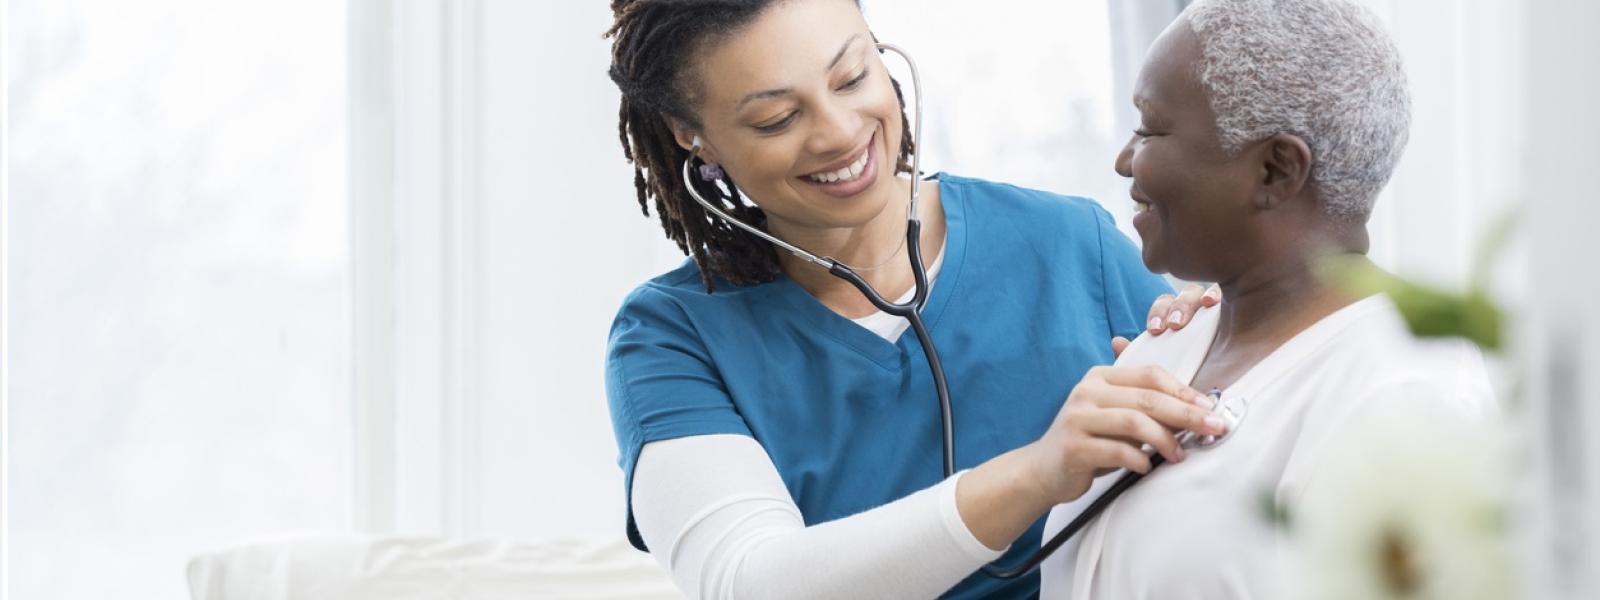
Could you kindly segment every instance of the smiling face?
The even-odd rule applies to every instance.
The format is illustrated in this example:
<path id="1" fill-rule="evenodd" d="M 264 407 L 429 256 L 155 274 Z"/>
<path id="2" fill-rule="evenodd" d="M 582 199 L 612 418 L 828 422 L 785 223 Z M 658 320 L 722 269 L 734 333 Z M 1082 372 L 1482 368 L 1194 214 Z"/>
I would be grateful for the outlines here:
<path id="1" fill-rule="evenodd" d="M 902 137 L 900 105 L 857 4 L 848 0 L 793 0 L 777 3 L 740 30 L 699 50 L 691 74 L 696 92 L 693 109 L 699 121 L 697 129 L 681 124 L 674 128 L 679 145 L 689 148 L 695 135 L 702 137 L 702 159 L 718 164 L 766 214 L 769 228 L 779 232 L 801 229 L 856 228 L 885 213 L 893 195 L 896 160 Z"/>
<path id="2" fill-rule="evenodd" d="M 1149 269 L 1194 281 L 1223 281 L 1255 253 L 1252 225 L 1262 206 L 1257 202 L 1265 174 L 1255 152 L 1247 151 L 1230 158 L 1219 144 L 1215 116 L 1195 69 L 1202 52 L 1199 40 L 1185 21 L 1179 20 L 1155 42 L 1134 86 L 1134 102 L 1140 114 L 1140 126 L 1116 159 L 1116 172 L 1132 179 L 1130 193 L 1139 208 L 1133 222 L 1143 242 L 1143 260 Z"/>

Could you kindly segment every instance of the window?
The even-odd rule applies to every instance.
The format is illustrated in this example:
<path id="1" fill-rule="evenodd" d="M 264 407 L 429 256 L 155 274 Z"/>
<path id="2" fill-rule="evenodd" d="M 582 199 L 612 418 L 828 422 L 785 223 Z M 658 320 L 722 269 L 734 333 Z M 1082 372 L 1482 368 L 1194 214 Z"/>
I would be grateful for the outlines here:
<path id="1" fill-rule="evenodd" d="M 7 41 L 11 193 L 10 254 L 10 434 L 10 596 L 40 599 L 185 597 L 184 564 L 193 553 L 288 530 L 349 526 L 349 345 L 346 211 L 345 6 L 336 2 L 213 3 L 200 0 L 155 0 L 148 2 L 19 0 L 10 3 Z"/>

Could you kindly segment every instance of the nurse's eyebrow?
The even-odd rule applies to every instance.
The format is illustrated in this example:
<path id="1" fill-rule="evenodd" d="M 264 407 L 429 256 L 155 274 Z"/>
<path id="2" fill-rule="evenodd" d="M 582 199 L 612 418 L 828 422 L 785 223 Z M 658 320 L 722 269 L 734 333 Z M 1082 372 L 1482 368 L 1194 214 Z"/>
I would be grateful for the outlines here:
<path id="1" fill-rule="evenodd" d="M 735 107 L 736 112 L 740 110 L 747 104 L 753 101 L 782 96 L 793 93 L 793 88 L 780 88 L 756 92 L 746 95 Z M 831 71 L 842 59 L 853 44 L 860 38 L 860 34 L 852 34 L 843 44 L 825 68 L 824 72 Z"/>
<path id="2" fill-rule="evenodd" d="M 860 37 L 860 34 L 854 34 L 847 39 L 827 66 L 824 71 L 831 71 L 839 62 L 844 56 L 853 43 Z"/>

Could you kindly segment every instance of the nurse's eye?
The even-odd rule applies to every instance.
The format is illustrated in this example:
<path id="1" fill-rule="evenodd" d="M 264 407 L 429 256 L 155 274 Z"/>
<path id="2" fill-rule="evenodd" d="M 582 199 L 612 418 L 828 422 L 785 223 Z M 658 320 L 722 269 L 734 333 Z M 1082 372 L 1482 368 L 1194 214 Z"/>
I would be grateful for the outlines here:
<path id="1" fill-rule="evenodd" d="M 845 83 L 839 88 L 839 91 L 847 91 L 852 90 L 859 86 L 866 78 L 870 72 L 864 67 L 861 73 Z"/>
<path id="2" fill-rule="evenodd" d="M 758 132 L 765 134 L 770 134 L 779 132 L 792 123 L 798 113 L 797 111 L 793 111 L 778 120 L 764 124 L 760 124 L 753 126 Z"/>

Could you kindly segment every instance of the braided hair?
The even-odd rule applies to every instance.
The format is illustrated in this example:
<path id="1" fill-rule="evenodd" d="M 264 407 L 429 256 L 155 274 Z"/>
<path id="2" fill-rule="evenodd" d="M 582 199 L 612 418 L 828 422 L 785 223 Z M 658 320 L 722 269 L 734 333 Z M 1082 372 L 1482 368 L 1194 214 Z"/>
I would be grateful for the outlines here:
<path id="1" fill-rule="evenodd" d="M 614 23 L 604 36 L 613 39 L 610 77 L 621 92 L 618 130 L 624 156 L 633 166 L 637 202 L 647 218 L 652 203 L 668 238 L 697 263 L 706 291 L 713 291 L 716 277 L 738 286 L 771 281 L 781 273 L 776 249 L 769 243 L 706 212 L 683 187 L 689 185 L 737 219 L 764 230 L 767 222 L 763 211 L 743 195 L 731 177 L 724 173 L 716 183 L 682 179 L 681 167 L 691 154 L 677 144 L 669 119 L 695 127 L 701 126 L 694 112 L 697 90 L 692 59 L 704 45 L 730 36 L 780 0 L 612 0 Z M 891 81 L 902 110 L 902 134 L 896 172 L 910 172 L 908 159 L 914 149 L 909 122 L 904 113 L 904 99 L 898 81 Z"/>

